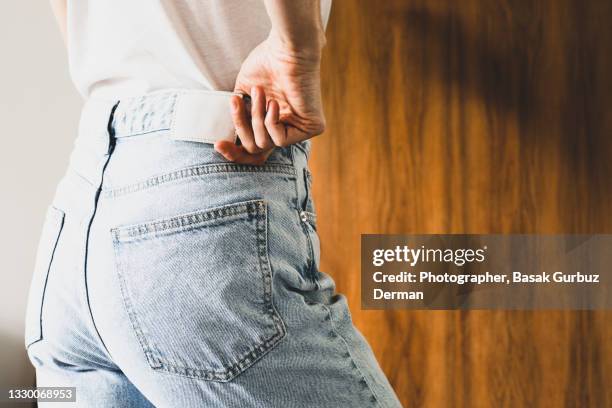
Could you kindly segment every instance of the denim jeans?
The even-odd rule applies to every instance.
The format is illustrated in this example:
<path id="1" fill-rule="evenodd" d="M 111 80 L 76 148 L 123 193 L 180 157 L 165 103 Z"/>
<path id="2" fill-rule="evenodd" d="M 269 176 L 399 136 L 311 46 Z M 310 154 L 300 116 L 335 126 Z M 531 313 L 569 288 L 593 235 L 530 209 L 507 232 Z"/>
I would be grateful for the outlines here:
<path id="1" fill-rule="evenodd" d="M 319 270 L 319 242 L 308 167 L 309 141 L 276 150 L 263 167 L 229 163 L 208 144 L 169 139 L 174 95 L 167 91 L 118 102 L 90 101 L 86 104 L 68 170 L 58 186 L 43 227 L 29 299 L 26 326 L 26 348 L 36 370 L 38 386 L 76 386 L 77 407 L 399 407 L 399 402 L 364 338 L 352 324 L 345 297 L 336 294 L 333 279 Z"/>

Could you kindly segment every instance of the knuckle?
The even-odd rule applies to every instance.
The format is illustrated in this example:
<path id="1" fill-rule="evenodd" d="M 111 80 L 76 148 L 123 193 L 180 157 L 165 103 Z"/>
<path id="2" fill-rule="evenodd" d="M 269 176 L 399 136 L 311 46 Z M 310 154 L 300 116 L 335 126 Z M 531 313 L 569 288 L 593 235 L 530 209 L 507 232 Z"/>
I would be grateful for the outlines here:
<path id="1" fill-rule="evenodd" d="M 314 135 L 318 135 L 322 133 L 326 130 L 326 123 L 324 118 L 323 118 L 315 125 L 314 130 Z"/>
<path id="2" fill-rule="evenodd" d="M 287 138 L 283 138 L 278 141 L 277 145 L 281 147 L 286 147 L 290 145 L 289 140 Z"/>
<path id="3" fill-rule="evenodd" d="M 245 133 L 249 131 L 249 125 L 246 119 L 240 115 L 238 115 L 233 117 L 235 128 L 238 130 Z"/>
<path id="4" fill-rule="evenodd" d="M 259 153 L 261 149 L 254 143 L 252 143 L 248 146 L 245 146 L 245 150 L 246 149 L 248 153 L 253 154 Z"/>
<path id="5" fill-rule="evenodd" d="M 252 118 L 252 123 L 253 127 L 262 128 L 264 127 L 264 120 L 261 118 L 256 116 Z"/>
<path id="6" fill-rule="evenodd" d="M 254 142 L 252 140 L 245 138 L 243 139 L 241 139 L 241 143 L 244 148 L 245 149 L 250 152 L 255 146 Z"/>
<path id="7" fill-rule="evenodd" d="M 243 117 L 241 110 L 238 108 L 233 108 L 233 106 L 230 110 L 230 115 L 234 123 L 238 123 L 242 122 L 242 115 Z"/>
<path id="8" fill-rule="evenodd" d="M 232 118 L 235 123 L 242 123 L 243 121 L 243 116 L 240 111 L 240 109 L 233 109 L 231 113 Z"/>
<path id="9" fill-rule="evenodd" d="M 273 145 L 269 139 L 270 138 L 264 138 L 266 139 L 261 138 L 263 139 L 258 140 L 257 144 L 260 149 L 265 150 L 272 147 Z"/>

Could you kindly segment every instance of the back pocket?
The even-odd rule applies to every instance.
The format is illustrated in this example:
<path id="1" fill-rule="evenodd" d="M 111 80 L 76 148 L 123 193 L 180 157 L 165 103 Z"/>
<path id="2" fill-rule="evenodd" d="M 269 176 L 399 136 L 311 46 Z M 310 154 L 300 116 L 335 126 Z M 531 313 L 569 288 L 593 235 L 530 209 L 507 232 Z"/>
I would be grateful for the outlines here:
<path id="1" fill-rule="evenodd" d="M 272 276 L 268 257 L 267 238 L 267 210 L 264 200 L 253 200 L 155 221 L 112 229 L 117 267 L 123 298 L 130 320 L 150 366 L 155 369 L 190 377 L 214 381 L 229 381 L 256 362 L 281 340 L 285 334 L 284 325 L 272 302 Z"/>
<path id="2" fill-rule="evenodd" d="M 57 244 L 63 227 L 64 219 L 64 212 L 50 205 L 47 211 L 38 245 L 34 270 L 30 286 L 27 306 L 25 326 L 25 345 L 27 349 L 32 344 L 42 339 L 42 310 L 47 282 Z"/>

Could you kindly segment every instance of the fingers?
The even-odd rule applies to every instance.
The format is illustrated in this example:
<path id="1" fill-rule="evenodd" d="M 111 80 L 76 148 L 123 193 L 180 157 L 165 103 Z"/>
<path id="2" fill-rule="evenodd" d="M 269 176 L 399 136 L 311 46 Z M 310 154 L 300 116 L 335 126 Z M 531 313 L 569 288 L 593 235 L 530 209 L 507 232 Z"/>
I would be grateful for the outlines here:
<path id="1" fill-rule="evenodd" d="M 251 105 L 250 118 L 243 99 L 237 96 L 233 96 L 231 100 L 232 116 L 237 135 L 247 152 L 254 154 L 271 148 L 275 145 L 267 130 L 265 125 L 266 115 L 266 99 L 265 92 L 259 87 L 253 87 L 251 90 Z"/>
<path id="2" fill-rule="evenodd" d="M 282 147 L 287 145 L 287 137 L 286 126 L 280 122 L 280 108 L 278 102 L 275 100 L 270 100 L 267 113 L 265 120 L 265 126 L 274 144 L 274 145 Z"/>
<path id="3" fill-rule="evenodd" d="M 263 164 L 276 146 L 283 147 L 302 141 L 311 137 L 304 131 L 296 127 L 280 122 L 280 104 L 272 98 L 266 103 L 266 95 L 261 87 L 251 87 L 251 108 L 249 113 L 245 103 L 244 99 L 238 96 L 232 96 L 231 102 L 232 117 L 237 135 L 241 142 L 240 146 L 230 142 L 222 141 L 215 144 L 215 149 L 228 160 L 246 164 Z"/>
<path id="4" fill-rule="evenodd" d="M 215 150 L 225 157 L 227 160 L 242 164 L 263 165 L 274 149 L 271 149 L 257 153 L 249 153 L 244 146 L 240 146 L 228 141 L 223 140 L 215 142 L 214 146 Z"/>
<path id="5" fill-rule="evenodd" d="M 231 101 L 231 107 L 232 117 L 237 134 L 242 144 L 247 151 L 251 153 L 257 153 L 259 150 L 255 143 L 253 131 L 249 120 L 243 99 L 238 96 L 232 96 Z"/>
<path id="6" fill-rule="evenodd" d="M 266 97 L 264 91 L 259 87 L 253 87 L 251 91 L 251 120 L 255 141 L 255 143 L 260 150 L 266 150 L 274 147 L 274 143 L 267 131 L 265 124 L 266 114 Z"/>
<path id="7" fill-rule="evenodd" d="M 280 121 L 280 106 L 278 102 L 272 99 L 268 103 L 267 113 L 265 119 L 265 126 L 274 144 L 279 147 L 283 147 L 303 141 L 320 134 L 324 131 L 325 125 L 323 118 L 320 122 L 314 123 L 309 125 L 306 131 L 303 126 L 298 126 Z"/>

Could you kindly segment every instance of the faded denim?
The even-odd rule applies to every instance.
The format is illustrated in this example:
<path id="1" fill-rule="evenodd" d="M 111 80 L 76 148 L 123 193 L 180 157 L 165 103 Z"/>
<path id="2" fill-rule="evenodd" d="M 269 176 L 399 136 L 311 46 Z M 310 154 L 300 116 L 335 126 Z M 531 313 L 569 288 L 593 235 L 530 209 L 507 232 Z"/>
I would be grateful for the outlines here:
<path id="1" fill-rule="evenodd" d="M 26 348 L 36 370 L 38 386 L 76 386 L 78 407 L 399 407 L 399 402 L 362 335 L 353 326 L 345 298 L 336 294 L 333 279 L 319 271 L 319 242 L 308 167 L 309 141 L 276 150 L 263 167 L 228 163 L 208 144 L 172 140 L 168 137 L 173 109 L 173 92 L 162 92 L 119 102 L 89 101 L 85 106 L 70 163 L 48 211 L 40 241 L 26 317 Z"/>

